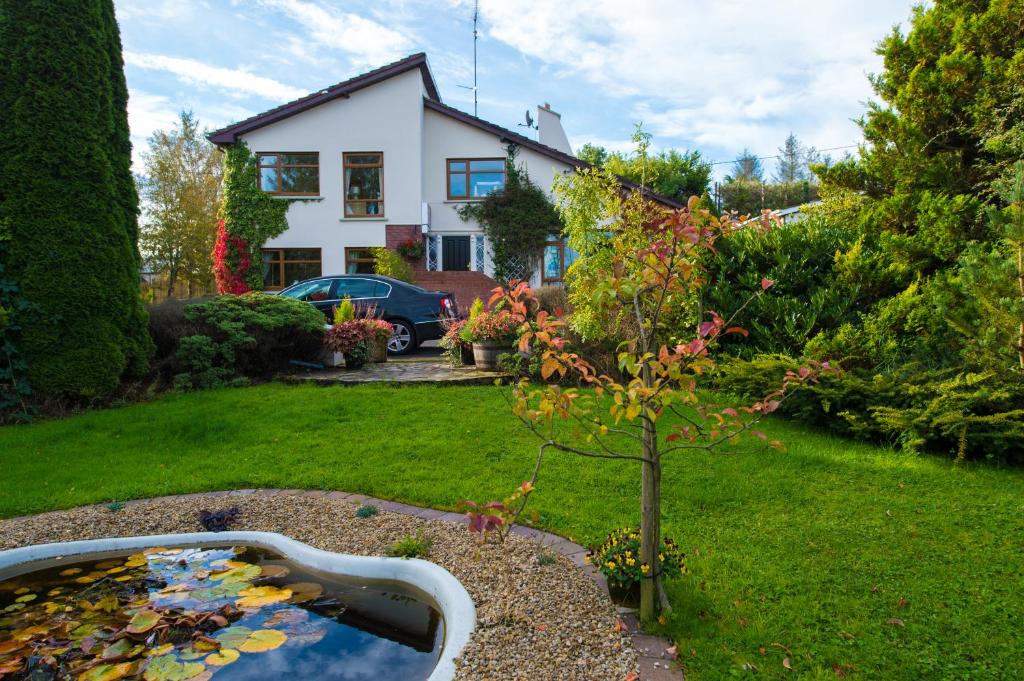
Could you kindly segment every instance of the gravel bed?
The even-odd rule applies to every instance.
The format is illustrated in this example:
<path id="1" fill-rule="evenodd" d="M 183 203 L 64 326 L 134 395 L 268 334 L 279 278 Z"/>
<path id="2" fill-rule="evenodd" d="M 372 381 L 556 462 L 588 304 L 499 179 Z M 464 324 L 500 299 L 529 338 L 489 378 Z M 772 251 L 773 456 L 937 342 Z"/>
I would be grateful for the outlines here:
<path id="1" fill-rule="evenodd" d="M 239 507 L 239 520 L 230 529 L 277 532 L 324 550 L 361 555 L 382 555 L 388 546 L 420 529 L 434 541 L 428 559 L 447 569 L 465 586 L 477 608 L 477 629 L 457 662 L 457 679 L 473 680 L 498 679 L 621 681 L 638 669 L 638 655 L 628 634 L 620 630 L 615 609 L 596 584 L 564 556 L 554 554 L 553 564 L 538 564 L 538 543 L 512 534 L 502 546 L 484 546 L 474 558 L 477 547 L 464 525 L 392 513 L 382 509 L 378 515 L 363 519 L 355 517 L 356 503 L 300 494 L 272 494 L 252 494 L 211 498 L 195 496 L 132 503 L 117 511 L 95 506 L 0 521 L 0 550 L 39 543 L 108 537 L 203 531 L 198 521 L 198 511 Z"/>

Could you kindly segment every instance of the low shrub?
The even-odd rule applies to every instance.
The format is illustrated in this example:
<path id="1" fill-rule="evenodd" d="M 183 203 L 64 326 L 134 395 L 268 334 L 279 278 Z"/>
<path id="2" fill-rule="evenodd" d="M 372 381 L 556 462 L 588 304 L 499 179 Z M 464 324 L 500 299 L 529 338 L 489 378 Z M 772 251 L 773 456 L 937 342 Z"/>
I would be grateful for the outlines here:
<path id="1" fill-rule="evenodd" d="M 363 519 L 375 516 L 379 513 L 379 509 L 375 506 L 371 504 L 364 504 L 357 509 L 355 515 L 359 518 Z"/>
<path id="2" fill-rule="evenodd" d="M 572 313 L 572 307 L 566 289 L 560 286 L 542 286 L 535 291 L 538 305 L 540 309 L 560 317 L 565 317 Z"/>
<path id="3" fill-rule="evenodd" d="M 521 323 L 510 312 L 502 311 L 481 312 L 467 323 L 465 328 L 473 342 L 484 342 L 507 343 L 511 346 L 516 341 Z"/>
<path id="4" fill-rule="evenodd" d="M 149 325 L 149 332 L 155 346 L 154 363 L 158 365 L 169 358 L 173 358 L 183 337 L 197 333 L 197 326 L 185 317 L 185 310 L 187 306 L 207 301 L 209 298 L 183 300 L 179 299 L 169 298 L 160 303 L 147 306 Z"/>
<path id="5" fill-rule="evenodd" d="M 381 247 L 372 249 L 374 260 L 374 272 L 379 275 L 386 276 L 409 283 L 413 283 L 414 274 L 411 266 L 408 261 L 396 252 L 387 248 Z"/>
<path id="6" fill-rule="evenodd" d="M 194 389 L 243 384 L 252 379 L 266 379 L 287 368 L 291 360 L 315 361 L 321 354 L 324 322 L 322 314 L 315 308 L 301 301 L 260 293 L 248 293 L 241 295 L 224 295 L 199 303 L 186 305 L 183 317 L 194 333 L 180 337 L 175 355 L 175 386 L 181 389 Z"/>
<path id="7" fill-rule="evenodd" d="M 433 544 L 433 540 L 425 535 L 422 529 L 417 531 L 415 535 L 407 535 L 394 544 L 389 547 L 386 552 L 388 556 L 404 558 L 423 558 L 427 557 Z"/>

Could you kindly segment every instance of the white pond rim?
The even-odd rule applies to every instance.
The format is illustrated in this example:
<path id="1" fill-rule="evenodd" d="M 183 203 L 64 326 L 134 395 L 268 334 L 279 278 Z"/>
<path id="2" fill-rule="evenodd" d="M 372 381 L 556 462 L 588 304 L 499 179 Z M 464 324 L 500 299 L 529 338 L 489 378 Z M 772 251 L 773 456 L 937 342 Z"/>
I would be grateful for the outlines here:
<path id="1" fill-rule="evenodd" d="M 34 545 L 0 552 L 0 572 L 11 576 L 31 571 L 33 562 L 58 558 L 72 559 L 80 555 L 125 551 L 159 546 L 174 547 L 244 544 L 272 549 L 289 558 L 310 568 L 340 575 L 368 579 L 404 582 L 423 592 L 433 600 L 444 617 L 444 639 L 439 659 L 427 681 L 449 681 L 455 674 L 454 660 L 466 645 L 476 625 L 475 607 L 468 593 L 459 581 L 445 569 L 426 560 L 360 556 L 330 552 L 318 549 L 277 533 L 250 531 L 228 531 L 111 538 Z"/>

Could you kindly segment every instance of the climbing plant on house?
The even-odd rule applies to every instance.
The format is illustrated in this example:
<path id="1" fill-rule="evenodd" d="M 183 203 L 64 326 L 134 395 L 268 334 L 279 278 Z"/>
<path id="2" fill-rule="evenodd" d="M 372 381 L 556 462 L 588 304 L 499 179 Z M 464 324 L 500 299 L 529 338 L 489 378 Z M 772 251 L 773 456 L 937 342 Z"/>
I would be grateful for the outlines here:
<path id="1" fill-rule="evenodd" d="M 214 251 L 214 273 L 219 293 L 239 294 L 263 288 L 262 259 L 261 249 L 266 241 L 283 233 L 288 227 L 286 217 L 290 202 L 274 198 L 259 189 L 257 159 L 243 140 L 226 148 L 223 175 L 223 198 Z"/>
<path id="2" fill-rule="evenodd" d="M 538 261 L 549 235 L 561 233 L 561 222 L 557 212 L 544 191 L 531 181 L 524 167 L 518 167 L 515 162 L 515 147 L 510 147 L 506 167 L 506 177 L 503 189 L 490 193 L 479 202 L 465 204 L 458 212 L 464 221 L 475 220 L 479 223 L 490 245 L 496 280 L 505 281 L 515 278 L 527 278 Z"/>

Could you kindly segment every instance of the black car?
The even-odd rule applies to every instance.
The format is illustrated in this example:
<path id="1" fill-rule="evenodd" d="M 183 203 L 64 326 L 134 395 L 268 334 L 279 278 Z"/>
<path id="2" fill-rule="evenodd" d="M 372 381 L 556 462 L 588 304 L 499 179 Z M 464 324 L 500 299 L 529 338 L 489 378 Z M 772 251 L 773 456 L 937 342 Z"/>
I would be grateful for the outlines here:
<path id="1" fill-rule="evenodd" d="M 308 302 L 318 308 L 330 319 L 334 308 L 345 298 L 349 298 L 358 309 L 374 308 L 376 314 L 394 325 L 394 332 L 388 344 L 388 351 L 395 354 L 409 354 L 425 341 L 437 339 L 443 336 L 442 319 L 457 316 L 454 296 L 450 293 L 426 290 L 414 285 L 385 276 L 364 274 L 317 277 L 294 284 L 280 291 L 280 295 Z"/>

